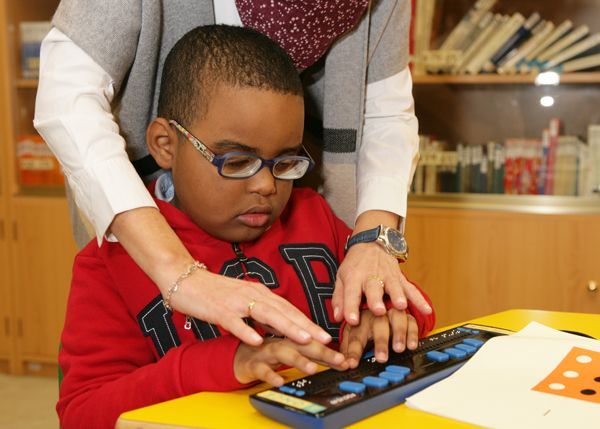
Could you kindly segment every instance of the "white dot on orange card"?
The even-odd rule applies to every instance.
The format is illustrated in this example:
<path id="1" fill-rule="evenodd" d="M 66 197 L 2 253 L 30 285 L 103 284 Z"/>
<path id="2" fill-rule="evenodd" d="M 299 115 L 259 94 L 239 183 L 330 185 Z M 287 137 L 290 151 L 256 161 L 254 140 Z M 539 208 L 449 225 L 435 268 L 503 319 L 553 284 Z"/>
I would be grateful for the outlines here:
<path id="1" fill-rule="evenodd" d="M 579 373 L 575 371 L 567 371 L 563 372 L 563 375 L 568 378 L 575 378 L 579 376 Z"/>
<path id="2" fill-rule="evenodd" d="M 590 356 L 586 355 L 580 355 L 575 359 L 580 363 L 588 363 L 592 361 L 592 359 Z"/>
<path id="3" fill-rule="evenodd" d="M 553 390 L 562 390 L 566 387 L 562 384 L 560 383 L 553 383 L 549 385 L 549 388 Z"/>

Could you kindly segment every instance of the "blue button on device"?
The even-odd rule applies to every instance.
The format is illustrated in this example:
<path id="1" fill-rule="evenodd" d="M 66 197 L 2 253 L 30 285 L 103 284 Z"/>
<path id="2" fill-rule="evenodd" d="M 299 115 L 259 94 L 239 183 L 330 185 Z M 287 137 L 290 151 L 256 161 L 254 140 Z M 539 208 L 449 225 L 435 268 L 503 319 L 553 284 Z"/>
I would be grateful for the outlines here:
<path id="1" fill-rule="evenodd" d="M 407 375 L 411 372 L 410 368 L 406 367 L 407 366 L 395 365 L 388 365 L 385 367 L 385 371 L 388 372 L 401 374 L 406 376 Z"/>
<path id="2" fill-rule="evenodd" d="M 468 353 L 469 354 L 475 353 L 477 350 L 477 348 L 466 344 L 460 343 L 462 344 L 456 344 L 454 347 L 458 349 L 462 350 Z"/>
<path id="3" fill-rule="evenodd" d="M 446 348 L 448 349 L 444 349 L 444 352 L 449 355 L 453 358 L 458 358 L 456 359 L 463 358 L 468 354 L 466 352 L 457 348 Z"/>
<path id="4" fill-rule="evenodd" d="M 405 379 L 405 375 L 400 373 L 387 372 L 383 372 L 379 373 L 379 377 L 386 379 L 393 383 L 397 383 L 401 382 Z"/>
<path id="5" fill-rule="evenodd" d="M 431 351 L 426 353 L 426 356 L 429 360 L 437 362 L 444 362 L 448 360 L 449 360 L 450 356 L 447 354 L 442 352 L 436 351 Z"/>
<path id="6" fill-rule="evenodd" d="M 284 386 L 279 387 L 279 390 L 282 392 L 290 394 L 294 394 L 296 391 L 297 390 L 293 388 L 288 386 L 282 385 Z"/>
<path id="7" fill-rule="evenodd" d="M 484 344 L 484 342 L 480 340 L 471 338 L 468 338 L 463 340 L 463 343 L 475 347 L 479 348 L 480 347 Z"/>
<path id="8" fill-rule="evenodd" d="M 371 376 L 368 376 L 363 378 L 363 383 L 369 387 L 377 388 L 381 388 L 385 387 L 389 384 L 389 380 L 383 378 Z"/>
<path id="9" fill-rule="evenodd" d="M 366 387 L 364 384 L 355 382 L 348 381 L 344 381 L 344 382 L 339 383 L 338 388 L 339 386 L 339 389 L 345 392 L 356 393 L 361 393 L 365 391 Z"/>

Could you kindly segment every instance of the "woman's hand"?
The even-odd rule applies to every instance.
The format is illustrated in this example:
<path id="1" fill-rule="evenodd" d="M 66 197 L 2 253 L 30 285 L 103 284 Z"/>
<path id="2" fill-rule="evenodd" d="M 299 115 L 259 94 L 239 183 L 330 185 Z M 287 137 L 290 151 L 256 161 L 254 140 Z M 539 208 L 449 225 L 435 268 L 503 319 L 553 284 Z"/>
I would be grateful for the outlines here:
<path id="1" fill-rule="evenodd" d="M 251 345 L 259 345 L 264 340 L 258 333 L 244 322 L 243 318 L 250 316 L 259 323 L 269 326 L 282 335 L 302 344 L 308 344 L 312 338 L 322 343 L 328 343 L 332 337 L 286 300 L 273 293 L 262 284 L 234 279 L 202 270 L 196 270 L 182 282 L 176 293 L 171 295 L 170 304 L 175 310 L 201 320 L 219 325 L 244 342 Z M 118 214 L 111 225 L 110 231 L 115 234 L 128 253 L 146 274 L 153 280 L 164 297 L 175 280 L 195 261 L 157 209 L 148 207 L 143 207 Z"/>
<path id="2" fill-rule="evenodd" d="M 350 368 L 355 368 L 358 364 L 368 342 L 373 340 L 374 346 L 374 354 L 376 361 L 382 363 L 387 361 L 389 353 L 388 348 L 391 330 L 392 336 L 392 344 L 393 350 L 399 353 L 407 349 L 414 350 L 418 345 L 418 326 L 415 318 L 404 310 L 392 309 L 382 316 L 376 316 L 369 310 L 362 310 L 359 326 L 353 326 L 346 324 L 340 346 L 340 352 L 346 356 Z"/>
<path id="3" fill-rule="evenodd" d="M 205 321 L 219 325 L 246 343 L 252 345 L 259 345 L 264 340 L 254 329 L 244 322 L 243 318 L 249 317 L 276 332 L 300 344 L 306 344 L 315 339 L 324 344 L 331 342 L 331 336 L 305 316 L 300 310 L 283 298 L 270 291 L 267 287 L 260 283 L 234 279 L 202 270 L 197 270 L 189 277 L 185 279 L 177 292 L 172 296 L 171 304 L 179 311 Z"/>
<path id="4" fill-rule="evenodd" d="M 408 281 L 401 271 L 397 259 L 386 252 L 384 248 L 375 242 L 356 244 L 350 248 L 338 270 L 332 301 L 335 321 L 340 321 L 344 318 L 350 325 L 357 325 L 359 321 L 359 307 L 364 293 L 369 309 L 376 315 L 385 315 L 386 309 L 383 299 L 384 293 L 390 297 L 393 307 L 399 310 L 407 309 L 407 299 L 424 315 L 430 314 L 432 310 L 420 291 Z M 354 233 L 366 230 L 381 224 L 397 227 L 399 217 L 389 212 L 369 211 L 364 213 L 358 218 Z"/>
<path id="5" fill-rule="evenodd" d="M 283 378 L 274 371 L 282 365 L 293 367 L 307 374 L 314 374 L 317 369 L 317 363 L 339 370 L 344 370 L 348 368 L 348 364 L 342 354 L 314 340 L 305 345 L 298 344 L 286 339 L 268 339 L 261 345 L 256 347 L 240 344 L 234 359 L 234 373 L 239 383 L 247 383 L 257 380 L 262 380 L 274 386 L 281 386 L 284 382 Z"/>

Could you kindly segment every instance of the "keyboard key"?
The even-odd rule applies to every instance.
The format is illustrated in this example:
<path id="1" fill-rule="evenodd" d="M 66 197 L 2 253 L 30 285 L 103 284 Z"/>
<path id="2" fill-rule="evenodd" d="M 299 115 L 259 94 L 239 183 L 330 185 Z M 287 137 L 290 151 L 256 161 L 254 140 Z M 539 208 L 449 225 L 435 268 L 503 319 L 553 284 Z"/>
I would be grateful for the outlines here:
<path id="1" fill-rule="evenodd" d="M 449 360 L 450 356 L 447 354 L 442 352 L 436 351 L 431 351 L 426 353 L 426 356 L 429 360 L 437 362 L 444 362 L 448 360 Z"/>
<path id="2" fill-rule="evenodd" d="M 458 349 L 462 350 L 469 354 L 475 353 L 477 350 L 477 348 L 469 345 L 467 344 L 462 343 L 460 344 L 456 344 L 454 347 Z"/>
<path id="3" fill-rule="evenodd" d="M 386 379 L 393 383 L 397 383 L 401 382 L 405 379 L 405 375 L 400 373 L 388 372 L 381 372 L 380 374 L 379 372 L 379 377 Z"/>
<path id="4" fill-rule="evenodd" d="M 365 391 L 366 387 L 364 384 L 355 382 L 348 381 L 344 381 L 344 382 L 339 383 L 338 388 L 341 390 L 345 392 L 354 393 L 361 393 Z"/>
<path id="5" fill-rule="evenodd" d="M 305 396 L 305 393 L 307 393 L 303 390 L 296 390 L 294 393 L 295 396 L 301 397 Z"/>
<path id="6" fill-rule="evenodd" d="M 374 355 L 374 350 L 370 350 L 370 351 L 365 352 L 362 357 L 362 359 L 368 359 L 373 357 Z"/>
<path id="7" fill-rule="evenodd" d="M 363 382 L 366 386 L 376 388 L 381 388 L 385 387 L 389 384 L 389 380 L 383 378 L 371 376 L 368 376 L 363 378 Z"/>
<path id="8" fill-rule="evenodd" d="M 466 352 L 457 348 L 446 348 L 448 349 L 444 349 L 444 352 L 452 357 L 457 359 L 464 358 L 467 354 Z"/>
<path id="9" fill-rule="evenodd" d="M 409 367 L 398 365 L 388 365 L 385 367 L 385 371 L 388 372 L 394 373 L 401 374 L 405 376 L 412 372 L 411 371 Z"/>
<path id="10" fill-rule="evenodd" d="M 284 386 L 279 387 L 279 390 L 282 392 L 290 394 L 295 394 L 296 390 L 296 389 L 293 388 L 288 386 L 282 385 Z"/>
<path id="11" fill-rule="evenodd" d="M 479 334 L 480 331 L 478 330 L 471 330 L 471 333 L 474 334 Z"/>
<path id="12" fill-rule="evenodd" d="M 468 338 L 463 340 L 463 343 L 471 346 L 479 348 L 480 347 L 484 344 L 484 342 L 480 340 L 472 338 Z"/>
<path id="13" fill-rule="evenodd" d="M 461 332 L 471 333 L 471 330 L 463 327 L 460 327 L 456 329 Z"/>

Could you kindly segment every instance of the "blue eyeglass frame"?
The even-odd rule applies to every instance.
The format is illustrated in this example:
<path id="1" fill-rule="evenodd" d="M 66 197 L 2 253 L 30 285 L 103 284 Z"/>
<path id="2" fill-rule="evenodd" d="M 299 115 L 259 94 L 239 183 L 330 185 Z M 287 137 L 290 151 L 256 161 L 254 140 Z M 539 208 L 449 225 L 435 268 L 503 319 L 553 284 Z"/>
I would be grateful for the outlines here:
<path id="1" fill-rule="evenodd" d="M 229 152 L 222 155 L 215 155 L 207 146 L 184 127 L 174 120 L 169 120 L 169 124 L 174 126 L 201 154 L 206 159 L 212 164 L 217 167 L 218 173 L 223 177 L 230 179 L 246 179 L 255 175 L 267 165 L 271 173 L 276 179 L 283 180 L 296 180 L 292 179 L 281 178 L 275 175 L 273 169 L 276 163 L 283 160 L 301 160 L 308 161 L 309 165 L 304 174 L 296 179 L 299 179 L 314 168 L 315 163 L 303 144 L 302 147 L 307 156 L 293 155 L 286 155 L 277 157 L 270 159 L 264 159 L 257 155 L 245 152 Z M 252 175 L 238 177 L 225 175 L 221 172 L 225 162 L 231 157 L 240 155 L 260 159 L 261 164 Z"/>

